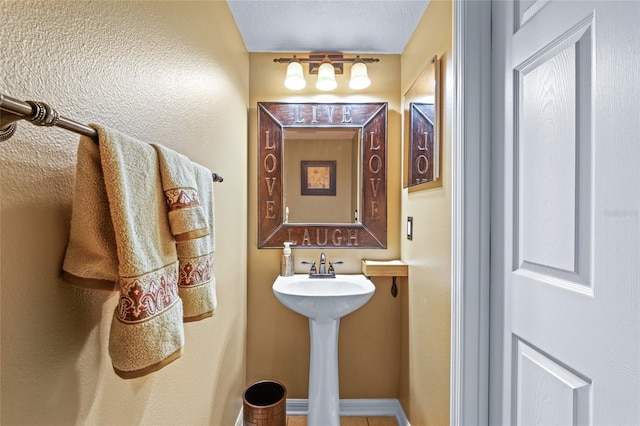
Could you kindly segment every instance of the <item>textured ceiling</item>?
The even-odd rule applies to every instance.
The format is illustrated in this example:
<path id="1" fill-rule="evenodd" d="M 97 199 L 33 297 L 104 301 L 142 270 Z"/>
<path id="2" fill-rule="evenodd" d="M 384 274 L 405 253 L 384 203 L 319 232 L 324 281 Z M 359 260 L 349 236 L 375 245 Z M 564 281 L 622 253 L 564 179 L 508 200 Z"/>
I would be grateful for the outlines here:
<path id="1" fill-rule="evenodd" d="M 334 52 L 398 54 L 402 52 L 424 12 L 429 0 L 271 0 L 227 0 L 248 52 Z"/>

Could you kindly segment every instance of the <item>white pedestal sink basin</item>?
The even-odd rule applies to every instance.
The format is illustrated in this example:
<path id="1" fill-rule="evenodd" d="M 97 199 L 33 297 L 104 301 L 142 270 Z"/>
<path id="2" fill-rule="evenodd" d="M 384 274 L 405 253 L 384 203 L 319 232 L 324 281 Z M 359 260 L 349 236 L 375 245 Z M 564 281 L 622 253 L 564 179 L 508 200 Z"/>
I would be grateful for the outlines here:
<path id="1" fill-rule="evenodd" d="M 347 315 L 364 305 L 373 295 L 376 287 L 363 275 L 336 275 L 336 278 L 309 278 L 307 274 L 288 277 L 278 276 L 273 285 L 273 291 L 278 300 L 291 310 L 309 318 L 311 345 L 310 351 L 309 402 L 309 409 L 307 421 L 308 426 L 340 426 L 339 405 L 338 345 L 338 334 L 340 317 Z"/>

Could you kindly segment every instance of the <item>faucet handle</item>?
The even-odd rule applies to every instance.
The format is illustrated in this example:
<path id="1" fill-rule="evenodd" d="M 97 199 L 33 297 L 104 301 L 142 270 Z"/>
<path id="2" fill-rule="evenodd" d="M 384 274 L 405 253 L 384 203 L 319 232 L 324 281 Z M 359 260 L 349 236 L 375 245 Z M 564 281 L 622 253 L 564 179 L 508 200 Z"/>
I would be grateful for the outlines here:
<path id="1" fill-rule="evenodd" d="M 316 262 L 314 261 L 301 261 L 301 264 L 309 265 L 310 264 L 311 266 L 310 271 L 310 275 L 312 274 L 316 274 Z"/>
<path id="2" fill-rule="evenodd" d="M 335 270 L 333 266 L 335 264 L 342 264 L 345 262 L 341 261 L 330 261 L 329 264 L 328 273 L 332 275 L 335 275 Z"/>

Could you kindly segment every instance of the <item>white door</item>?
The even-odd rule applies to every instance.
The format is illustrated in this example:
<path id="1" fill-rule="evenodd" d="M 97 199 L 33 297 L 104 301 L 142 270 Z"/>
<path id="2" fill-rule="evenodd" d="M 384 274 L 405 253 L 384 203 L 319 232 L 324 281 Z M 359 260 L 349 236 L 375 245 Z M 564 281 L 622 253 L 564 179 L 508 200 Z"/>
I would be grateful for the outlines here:
<path id="1" fill-rule="evenodd" d="M 490 423 L 508 425 L 640 425 L 640 1 L 497 1 L 492 2 L 492 76 L 494 152 L 492 158 L 492 286 Z"/>

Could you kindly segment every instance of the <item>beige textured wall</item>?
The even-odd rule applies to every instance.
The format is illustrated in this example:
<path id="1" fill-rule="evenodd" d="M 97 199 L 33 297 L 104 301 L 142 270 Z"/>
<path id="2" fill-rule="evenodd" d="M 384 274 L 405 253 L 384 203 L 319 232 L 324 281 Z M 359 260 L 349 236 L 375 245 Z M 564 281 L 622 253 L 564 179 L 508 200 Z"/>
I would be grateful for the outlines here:
<path id="1" fill-rule="evenodd" d="M 256 106 L 258 101 L 306 102 L 388 102 L 388 250 L 332 249 L 326 251 L 328 260 L 345 260 L 337 269 L 339 273 L 360 273 L 360 259 L 397 259 L 400 255 L 399 221 L 401 188 L 401 166 L 400 116 L 401 112 L 400 55 L 374 55 L 382 60 L 368 67 L 372 85 L 361 94 L 348 90 L 348 74 L 337 76 L 339 88 L 329 94 L 320 94 L 314 87 L 314 80 L 308 77 L 307 88 L 300 92 L 290 92 L 282 86 L 287 66 L 273 63 L 273 58 L 288 54 L 250 53 L 249 169 L 248 274 L 247 377 L 248 382 L 268 378 L 280 380 L 287 386 L 289 398 L 307 398 L 309 351 L 309 332 L 307 319 L 285 308 L 273 295 L 271 286 L 278 275 L 281 249 L 257 249 L 257 113 Z M 377 292 L 365 306 L 342 319 L 339 340 L 340 398 L 358 398 L 397 397 L 399 388 L 400 326 L 400 298 L 394 299 L 390 294 L 390 278 L 378 278 L 374 280 Z M 309 268 L 299 264 L 301 260 L 319 259 L 320 249 L 294 249 L 297 273 L 307 273 Z"/>
<path id="2" fill-rule="evenodd" d="M 50 0 L 46 1 L 1 1 L 0 91 L 13 97 L 47 101 L 64 115 L 82 122 L 99 122 L 146 141 L 161 142 L 225 176 L 224 183 L 215 185 L 217 241 L 216 265 L 218 310 L 214 317 L 184 326 L 186 343 L 182 357 L 156 373 L 136 380 L 122 380 L 113 373 L 107 349 L 110 322 L 118 294 L 73 288 L 59 280 L 68 232 L 78 136 L 60 129 L 39 128 L 23 122 L 12 139 L 0 144 L 1 270 L 1 424 L 6 425 L 138 425 L 233 425 L 241 407 L 241 395 L 245 382 L 247 170 L 247 125 L 249 57 L 225 2 L 82 2 Z"/>
<path id="3" fill-rule="evenodd" d="M 424 426 L 449 424 L 450 325 L 451 255 L 451 154 L 453 91 L 452 62 L 453 2 L 446 0 L 432 0 L 402 55 L 402 94 L 406 92 L 428 62 L 436 54 L 441 60 L 441 85 L 443 156 L 442 169 L 443 187 L 413 192 L 402 190 L 402 209 L 403 233 L 407 231 L 404 223 L 408 215 L 414 218 L 414 233 L 412 242 L 402 238 L 402 259 L 409 264 L 409 277 L 408 292 L 402 293 L 402 363 L 400 400 L 411 424 Z"/>

